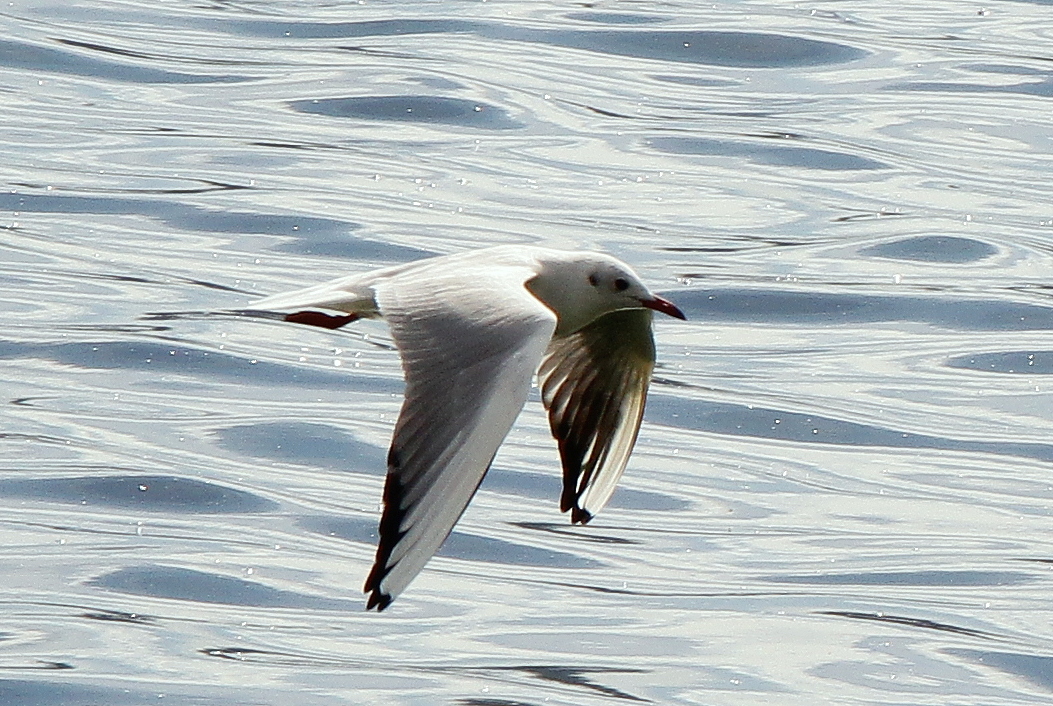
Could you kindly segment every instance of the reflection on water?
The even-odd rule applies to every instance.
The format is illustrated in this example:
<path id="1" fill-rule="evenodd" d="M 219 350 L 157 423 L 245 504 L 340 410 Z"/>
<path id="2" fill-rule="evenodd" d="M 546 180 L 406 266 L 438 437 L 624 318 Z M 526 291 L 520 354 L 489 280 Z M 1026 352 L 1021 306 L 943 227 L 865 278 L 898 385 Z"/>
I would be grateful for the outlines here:
<path id="1" fill-rule="evenodd" d="M 1020 572 L 946 571 L 908 571 L 904 572 L 882 572 L 851 574 L 827 574 L 812 576 L 771 576 L 761 579 L 778 583 L 828 584 L 837 585 L 864 585 L 877 584 L 887 586 L 943 586 L 956 588 L 974 586 L 1005 586 L 1031 582 L 1032 578 L 1027 574 Z"/>
<path id="2" fill-rule="evenodd" d="M 89 584 L 108 590 L 175 600 L 268 608 L 349 611 L 357 607 L 357 602 L 346 600 L 309 596 L 276 589 L 258 582 L 186 569 L 161 566 L 131 566 L 93 579 Z"/>
<path id="3" fill-rule="evenodd" d="M 1043 692 L 1053 691 L 1053 657 L 1042 655 L 1035 655 L 996 651 L 979 650 L 959 648 L 949 648 L 943 651 L 949 655 L 966 659 L 981 667 L 993 668 L 1009 675 L 1021 677 Z"/>
<path id="4" fill-rule="evenodd" d="M 1048 2 L 1013 2 L 980 11 L 947 2 L 831 8 L 643 3 L 581 7 L 521 3 L 366 5 L 260 2 L 171 6 L 77 2 L 9 6 L 0 55 L 6 109 L 1 117 L 0 268 L 4 410 L 0 418 L 0 585 L 6 610 L 0 634 L 0 704 L 448 703 L 503 706 L 549 703 L 1045 703 L 1050 697 L 1049 583 L 1053 564 L 1053 412 L 1047 387 L 1053 368 L 1053 217 L 1050 213 Z M 334 332 L 289 325 L 252 307 L 256 297 L 383 265 L 507 241 L 602 249 L 625 259 L 687 312 L 690 321 L 658 323 L 659 369 L 637 450 L 612 504 L 585 528 L 558 513 L 559 460 L 537 397 L 532 398 L 454 534 L 405 595 L 384 615 L 365 614 L 360 589 L 374 554 L 386 450 L 403 391 L 400 363 L 383 323 L 362 321 Z"/>
<path id="5" fill-rule="evenodd" d="M 267 512 L 277 510 L 277 504 L 242 491 L 184 478 L 144 476 L 88 477 L 38 478 L 32 479 L 0 478 L 0 494 L 9 499 L 31 499 L 93 507 L 99 505 L 150 512 L 170 512 L 180 514 L 214 513 Z"/>
<path id="6" fill-rule="evenodd" d="M 954 357 L 947 362 L 950 367 L 976 371 L 1031 375 L 1046 375 L 1053 374 L 1053 351 L 1013 351 L 1011 352 L 997 352 L 970 354 Z"/>
<path id="7" fill-rule="evenodd" d="M 995 255 L 999 251 L 993 245 L 968 238 L 949 236 L 918 236 L 872 246 L 861 250 L 859 254 L 902 260 L 939 263 L 963 263 L 976 262 Z"/>
<path id="8" fill-rule="evenodd" d="M 832 171 L 881 169 L 886 166 L 879 162 L 856 155 L 812 148 L 747 142 L 719 140 L 702 138 L 687 138 L 667 137 L 649 140 L 647 144 L 661 151 L 685 155 L 711 155 L 734 158 L 762 164 L 808 169 L 828 170 Z M 781 141 L 788 142 L 790 138 L 784 137 Z"/>
<path id="9" fill-rule="evenodd" d="M 157 69 L 112 61 L 104 61 L 73 51 L 62 51 L 11 40 L 0 40 L 0 65 L 10 69 L 26 69 L 37 72 L 87 77 L 109 81 L 144 83 L 205 83 L 244 80 L 245 77 L 196 75 Z M 71 47 L 97 51 L 106 49 L 95 45 L 66 40 L 62 43 Z M 114 51 L 109 53 L 122 53 Z"/>
<path id="10" fill-rule="evenodd" d="M 692 320 L 768 323 L 778 322 L 793 325 L 831 326 L 894 321 L 918 323 L 934 327 L 965 331 L 1043 331 L 1053 329 L 1053 306 L 1037 305 L 997 299 L 985 300 L 954 296 L 892 296 L 853 292 L 831 293 L 802 290 L 784 290 L 780 288 L 752 289 L 726 287 L 719 289 L 692 289 L 679 292 L 676 300 Z"/>
<path id="11" fill-rule="evenodd" d="M 714 31 L 709 30 L 675 31 L 652 29 L 648 31 L 535 29 L 520 25 L 452 20 L 398 20 L 327 23 L 298 22 L 292 23 L 245 20 L 222 23 L 231 31 L 257 36 L 287 39 L 329 39 L 438 34 L 449 35 L 470 34 L 489 40 L 537 44 L 609 54 L 665 61 L 743 67 L 795 67 L 854 61 L 866 55 L 864 50 L 836 43 L 773 33 Z M 603 22 L 604 15 L 593 13 L 584 18 L 572 13 L 571 18 L 583 19 L 590 23 Z M 605 15 L 615 20 L 609 24 L 625 24 L 623 15 Z M 187 23 L 203 26 L 203 21 Z M 634 24 L 645 24 L 637 18 Z"/>
<path id="12" fill-rule="evenodd" d="M 736 435 L 793 441 L 797 443 L 902 448 L 957 450 L 1031 457 L 1041 460 L 1053 461 L 1053 445 L 1012 441 L 976 441 L 926 435 L 841 420 L 817 414 L 811 414 L 747 405 L 737 405 L 701 400 L 691 400 L 663 395 L 653 395 L 646 417 L 650 421 L 669 426 L 728 435 Z"/>
<path id="13" fill-rule="evenodd" d="M 306 113 L 359 119 L 449 124 L 482 129 L 511 129 L 523 126 L 511 119 L 504 110 L 493 106 L 467 100 L 434 96 L 415 95 L 411 96 L 372 96 L 348 98 L 318 99 L 306 101 L 294 101 L 291 105 L 294 109 Z"/>

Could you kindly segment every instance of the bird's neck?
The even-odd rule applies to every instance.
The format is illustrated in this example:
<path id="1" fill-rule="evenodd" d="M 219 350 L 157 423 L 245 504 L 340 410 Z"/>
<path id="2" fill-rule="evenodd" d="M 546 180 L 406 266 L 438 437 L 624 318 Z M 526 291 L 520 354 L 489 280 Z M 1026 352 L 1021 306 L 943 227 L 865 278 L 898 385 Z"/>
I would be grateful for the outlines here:
<path id="1" fill-rule="evenodd" d="M 572 292 L 549 279 L 544 277 L 534 277 L 525 283 L 526 288 L 540 301 L 557 316 L 557 325 L 553 335 L 559 337 L 574 333 L 590 323 L 604 313 L 597 308 L 591 299 L 581 297 L 580 293 Z"/>

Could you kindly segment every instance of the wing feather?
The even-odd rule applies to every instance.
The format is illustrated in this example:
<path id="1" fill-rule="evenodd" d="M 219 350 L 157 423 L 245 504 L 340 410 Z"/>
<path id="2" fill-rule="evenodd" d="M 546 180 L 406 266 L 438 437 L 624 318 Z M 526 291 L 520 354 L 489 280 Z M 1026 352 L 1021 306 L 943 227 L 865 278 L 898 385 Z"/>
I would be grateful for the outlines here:
<path id="1" fill-rule="evenodd" d="M 655 349 L 651 331 L 652 311 L 634 309 L 611 312 L 572 334 L 552 340 L 538 372 L 543 401 L 548 411 L 551 430 L 559 445 L 563 471 L 562 511 L 572 510 L 572 522 L 585 523 L 608 502 L 627 463 L 639 430 L 655 358 Z"/>
<path id="2" fill-rule="evenodd" d="M 509 267 L 444 277 L 432 273 L 425 288 L 416 277 L 394 277 L 375 286 L 376 300 L 401 354 L 406 381 L 405 397 L 389 454 L 379 541 L 375 563 L 363 589 L 370 594 L 366 605 L 383 609 L 404 589 L 444 541 L 463 512 L 527 398 L 532 377 L 554 332 L 557 318 L 521 285 L 535 273 L 527 267 Z"/>

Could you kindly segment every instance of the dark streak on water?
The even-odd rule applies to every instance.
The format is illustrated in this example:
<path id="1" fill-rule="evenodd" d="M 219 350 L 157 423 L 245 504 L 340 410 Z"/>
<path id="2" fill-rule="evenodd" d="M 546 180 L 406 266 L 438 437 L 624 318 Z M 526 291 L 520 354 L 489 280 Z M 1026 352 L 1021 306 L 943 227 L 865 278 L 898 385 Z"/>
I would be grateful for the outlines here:
<path id="1" fill-rule="evenodd" d="M 852 611 L 822 611 L 821 614 L 830 615 L 851 619 L 872 621 L 892 625 L 964 635 L 989 639 L 997 639 L 997 636 L 979 630 L 943 623 L 936 621 L 882 613 L 863 613 Z"/>

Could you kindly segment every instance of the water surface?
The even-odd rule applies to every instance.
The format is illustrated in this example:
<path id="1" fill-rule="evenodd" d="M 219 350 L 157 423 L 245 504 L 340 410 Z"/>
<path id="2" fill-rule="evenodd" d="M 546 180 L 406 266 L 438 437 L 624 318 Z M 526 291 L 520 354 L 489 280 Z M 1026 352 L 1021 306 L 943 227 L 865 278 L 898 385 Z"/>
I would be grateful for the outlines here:
<path id="1" fill-rule="evenodd" d="M 1053 171 L 1049 3 L 866 5 L 632 3 L 571 7 L 550 3 L 95 3 L 13 3 L 3 12 L 0 249 L 2 402 L 0 418 L 0 601 L 0 704 L 448 704 L 479 706 L 622 703 L 724 704 L 1051 703 L 1053 697 L 1050 591 L 1053 566 L 1053 411 L 1048 382 L 1053 366 Z M 536 395 L 528 404 L 474 502 L 439 555 L 385 614 L 366 613 L 360 589 L 373 556 L 387 444 L 403 391 L 399 362 L 383 324 L 371 321 L 329 333 L 249 312 L 253 298 L 351 272 L 503 242 L 600 249 L 625 259 L 690 317 L 657 322 L 659 368 L 637 450 L 613 503 L 585 528 L 558 513 L 559 461 Z"/>

